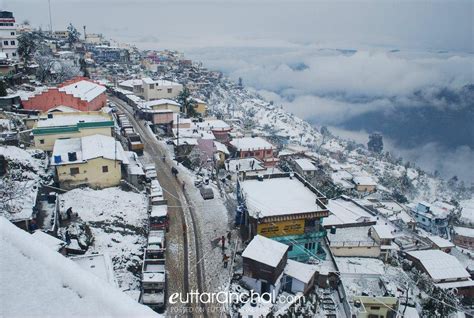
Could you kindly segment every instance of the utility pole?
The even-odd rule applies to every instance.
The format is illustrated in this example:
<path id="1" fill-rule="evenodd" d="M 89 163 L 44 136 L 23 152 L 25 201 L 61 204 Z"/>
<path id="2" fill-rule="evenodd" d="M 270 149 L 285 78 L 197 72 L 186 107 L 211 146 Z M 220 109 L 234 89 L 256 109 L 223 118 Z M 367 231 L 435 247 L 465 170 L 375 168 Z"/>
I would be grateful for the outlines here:
<path id="1" fill-rule="evenodd" d="M 177 141 L 176 148 L 177 152 L 175 153 L 179 154 L 179 129 L 180 131 L 179 122 L 180 115 L 178 112 L 177 117 Z M 176 160 L 178 163 L 178 156 L 176 156 Z"/>
<path id="2" fill-rule="evenodd" d="M 50 33 L 52 36 L 53 32 L 52 20 L 51 9 L 51 2 L 52 1 L 48 0 L 49 17 L 50 25 Z"/>
<path id="3" fill-rule="evenodd" d="M 86 25 L 83 26 L 84 34 L 84 41 L 86 41 Z"/>

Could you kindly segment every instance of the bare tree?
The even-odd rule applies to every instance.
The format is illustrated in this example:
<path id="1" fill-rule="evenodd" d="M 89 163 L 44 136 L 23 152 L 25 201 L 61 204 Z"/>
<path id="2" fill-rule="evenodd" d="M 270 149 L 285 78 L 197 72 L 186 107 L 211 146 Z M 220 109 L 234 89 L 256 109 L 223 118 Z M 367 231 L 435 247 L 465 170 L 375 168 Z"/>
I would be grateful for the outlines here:
<path id="1" fill-rule="evenodd" d="M 72 78 L 80 75 L 80 68 L 74 65 L 69 61 L 65 61 L 57 59 L 51 56 L 37 56 L 36 60 L 39 66 L 36 75 L 39 81 L 44 82 L 54 82 L 58 83 Z"/>

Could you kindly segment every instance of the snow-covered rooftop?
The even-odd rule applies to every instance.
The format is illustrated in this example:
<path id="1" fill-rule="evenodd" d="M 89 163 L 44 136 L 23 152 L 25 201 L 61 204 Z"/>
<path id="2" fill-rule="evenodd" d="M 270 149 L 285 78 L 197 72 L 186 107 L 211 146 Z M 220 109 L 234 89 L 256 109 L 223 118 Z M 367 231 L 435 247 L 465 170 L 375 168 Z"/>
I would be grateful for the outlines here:
<path id="1" fill-rule="evenodd" d="M 65 164 L 85 162 L 92 159 L 101 157 L 107 159 L 121 161 L 126 164 L 128 163 L 128 159 L 124 152 L 121 144 L 112 137 L 101 135 L 93 135 L 80 138 L 62 139 L 55 140 L 51 165 L 61 165 Z M 71 152 L 76 152 L 77 160 L 73 161 L 69 161 L 68 154 Z M 57 156 L 61 156 L 61 162 L 56 163 L 54 158 Z"/>
<path id="2" fill-rule="evenodd" d="M 265 237 L 260 235 L 256 235 L 248 245 L 241 255 L 245 258 L 251 259 L 260 263 L 268 265 L 272 267 L 276 267 L 280 262 L 289 248 L 287 245 Z"/>
<path id="3" fill-rule="evenodd" d="M 57 90 L 70 94 L 76 97 L 89 102 L 97 97 L 102 94 L 105 93 L 106 89 L 104 86 L 85 80 L 80 80 L 80 81 L 61 87 Z"/>
<path id="4" fill-rule="evenodd" d="M 349 274 L 372 274 L 381 275 L 385 274 L 384 263 L 379 259 L 373 258 L 351 257 L 334 257 L 335 261 L 340 273 Z"/>
<path id="5" fill-rule="evenodd" d="M 156 80 L 154 80 L 148 77 L 146 77 L 142 79 L 142 82 L 146 84 L 154 84 L 160 86 L 174 86 L 181 85 L 181 84 L 174 82 L 166 80 L 160 80 L 162 79 Z"/>
<path id="6" fill-rule="evenodd" d="M 89 123 L 96 122 L 112 121 L 111 117 L 101 112 L 92 112 L 88 113 L 80 112 L 76 112 L 78 113 L 64 115 L 58 114 L 54 114 L 52 118 L 44 117 L 40 118 L 37 123 L 37 128 L 55 127 L 62 126 L 69 126 L 76 125 L 80 122 L 85 122 Z"/>
<path id="7" fill-rule="evenodd" d="M 300 158 L 302 159 L 297 159 L 295 160 L 295 164 L 300 167 L 303 171 L 313 171 L 317 170 L 316 167 L 309 159 L 305 158 Z"/>
<path id="8" fill-rule="evenodd" d="M 427 237 L 433 244 L 440 248 L 448 248 L 456 246 L 451 242 L 448 240 L 436 235 L 432 235 Z"/>
<path id="9" fill-rule="evenodd" d="M 316 271 L 318 271 L 318 267 L 317 265 L 307 264 L 299 262 L 292 260 L 289 259 L 284 270 L 285 274 L 294 278 L 306 284 L 310 282 Z"/>
<path id="10" fill-rule="evenodd" d="M 418 259 L 432 279 L 436 281 L 445 280 L 467 279 L 471 276 L 466 270 L 462 264 L 457 260 L 457 258 L 444 252 L 440 250 L 421 250 L 417 251 L 406 252 L 407 254 L 414 258 Z"/>
<path id="11" fill-rule="evenodd" d="M 316 203 L 317 195 L 295 177 L 275 177 L 271 178 L 263 178 L 263 182 L 256 179 L 248 179 L 241 182 L 241 189 L 244 194 L 248 210 L 250 215 L 256 218 L 283 215 L 306 213 L 321 211 L 326 210 Z"/>
<path id="12" fill-rule="evenodd" d="M 474 230 L 473 228 L 461 227 L 457 226 L 455 227 L 454 228 L 454 232 L 459 235 L 467 237 L 474 237 Z"/>
<path id="13" fill-rule="evenodd" d="M 227 148 L 224 144 L 220 143 L 221 142 L 214 141 L 214 145 L 217 151 L 221 152 L 225 154 L 229 154 L 229 152 Z"/>
<path id="14" fill-rule="evenodd" d="M 154 317 L 159 316 L 149 308 L 137 303 L 117 289 L 112 287 L 65 257 L 37 241 L 28 233 L 16 227 L 4 218 L 0 216 L 0 268 L 2 268 L 2 283 L 0 287 L 0 293 L 2 301 L 1 314 L 8 317 L 20 316 L 25 314 L 43 316 L 97 316 L 108 317 L 117 316 Z"/>
<path id="15" fill-rule="evenodd" d="M 234 172 L 241 171 L 239 172 L 258 171 L 265 170 L 264 164 L 259 160 L 254 158 L 244 158 L 242 159 L 233 159 L 229 160 L 226 164 L 228 171 Z M 255 162 L 252 169 L 252 162 Z"/>
<path id="16" fill-rule="evenodd" d="M 367 176 L 354 176 L 353 181 L 356 185 L 369 186 L 376 186 L 377 184 L 371 177 Z"/>
<path id="17" fill-rule="evenodd" d="M 357 223 L 374 222 L 376 221 L 376 218 L 363 208 L 354 203 L 352 200 L 344 198 L 330 199 L 327 206 L 331 214 L 323 221 L 324 226 L 340 225 L 344 225 Z"/>
<path id="18" fill-rule="evenodd" d="M 211 130 L 217 131 L 224 130 L 228 130 L 231 128 L 225 121 L 216 119 L 207 119 L 202 122 L 198 122 L 194 125 L 199 129 L 209 131 L 213 131 Z"/>
<path id="19" fill-rule="evenodd" d="M 260 137 L 244 137 L 242 138 L 238 138 L 234 139 L 230 142 L 233 147 L 240 151 L 262 150 L 263 149 L 274 149 L 275 147 L 270 143 L 264 139 Z"/>
<path id="20" fill-rule="evenodd" d="M 392 233 L 392 227 L 389 226 L 384 224 L 377 224 L 372 227 L 375 231 L 380 239 L 393 239 L 394 237 Z"/>
<path id="21" fill-rule="evenodd" d="M 132 87 L 136 85 L 140 85 L 142 84 L 142 80 L 140 79 L 128 79 L 130 80 L 126 80 L 119 83 L 120 86 L 128 87 L 130 88 L 134 88 Z"/>
<path id="22" fill-rule="evenodd" d="M 107 283 L 114 287 L 118 287 L 117 282 L 114 275 L 112 263 L 109 254 L 92 254 L 88 255 L 69 258 L 85 270 L 91 273 L 102 280 Z"/>
<path id="23" fill-rule="evenodd" d="M 177 106 L 181 106 L 179 103 L 173 100 L 169 99 L 158 99 L 156 100 L 146 101 L 141 103 L 141 106 L 145 108 L 152 108 L 153 106 L 164 105 L 168 104 L 171 105 Z"/>

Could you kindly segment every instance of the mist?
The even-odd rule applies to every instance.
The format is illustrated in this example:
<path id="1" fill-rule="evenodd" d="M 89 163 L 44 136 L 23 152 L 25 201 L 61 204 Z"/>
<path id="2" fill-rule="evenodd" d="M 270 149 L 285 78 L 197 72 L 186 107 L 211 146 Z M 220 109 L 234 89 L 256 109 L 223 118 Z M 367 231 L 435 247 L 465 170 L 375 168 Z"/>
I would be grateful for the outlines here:
<path id="1" fill-rule="evenodd" d="M 472 118 L 474 106 L 465 88 L 474 83 L 474 44 L 473 27 L 474 5 L 472 1 L 418 1 L 414 2 L 386 1 L 358 1 L 350 2 L 328 1 L 211 1 L 193 0 L 173 1 L 51 0 L 53 29 L 64 29 L 71 22 L 82 32 L 84 24 L 87 32 L 98 33 L 136 46 L 142 49 L 178 49 L 194 60 L 202 61 L 208 68 L 220 70 L 235 80 L 242 78 L 246 86 L 317 126 L 328 125 L 347 132 L 382 130 L 387 145 L 407 159 L 430 171 L 438 170 L 445 177 L 455 175 L 473 182 L 474 137 L 473 127 L 464 125 L 449 132 L 449 138 L 443 138 L 431 131 L 416 132 L 409 144 L 404 142 L 406 137 L 394 128 L 408 117 L 419 115 L 415 110 L 420 109 L 423 120 L 434 121 L 435 127 L 444 127 L 443 117 Z M 1 0 L 1 8 L 13 11 L 19 23 L 27 19 L 33 25 L 49 29 L 47 1 L 33 0 Z M 432 118 L 425 119 L 431 110 L 437 115 Z M 387 121 L 387 125 L 381 126 L 379 121 Z"/>

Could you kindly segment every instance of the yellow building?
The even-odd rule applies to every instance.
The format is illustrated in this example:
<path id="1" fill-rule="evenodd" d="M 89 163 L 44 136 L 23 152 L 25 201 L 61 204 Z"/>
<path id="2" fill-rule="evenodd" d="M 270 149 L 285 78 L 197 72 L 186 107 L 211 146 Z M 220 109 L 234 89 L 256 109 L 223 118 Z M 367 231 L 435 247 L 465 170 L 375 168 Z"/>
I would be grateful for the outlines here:
<path id="1" fill-rule="evenodd" d="M 373 317 L 388 318 L 395 317 L 397 311 L 398 305 L 398 298 L 394 296 L 372 296 L 354 296 L 353 299 L 356 304 L 360 304 L 362 309 L 360 311 L 356 310 L 358 318 L 369 318 Z"/>
<path id="2" fill-rule="evenodd" d="M 112 137 L 100 135 L 93 135 L 80 138 L 62 139 L 57 140 L 54 145 L 51 164 L 55 167 L 57 180 L 63 189 L 71 189 L 80 186 L 88 186 L 94 188 L 104 188 L 119 185 L 122 175 L 122 164 L 127 164 L 128 160 L 120 143 Z"/>
<path id="3" fill-rule="evenodd" d="M 195 111 L 203 117 L 205 117 L 207 112 L 207 103 L 200 99 L 196 98 L 192 98 L 195 102 L 196 103 L 194 107 Z"/>
<path id="4" fill-rule="evenodd" d="M 60 139 L 77 138 L 94 135 L 112 136 L 112 131 L 114 123 L 110 115 L 100 111 L 96 112 L 56 112 L 41 116 L 32 129 L 34 147 L 49 152 L 53 151 L 55 141 Z"/>

